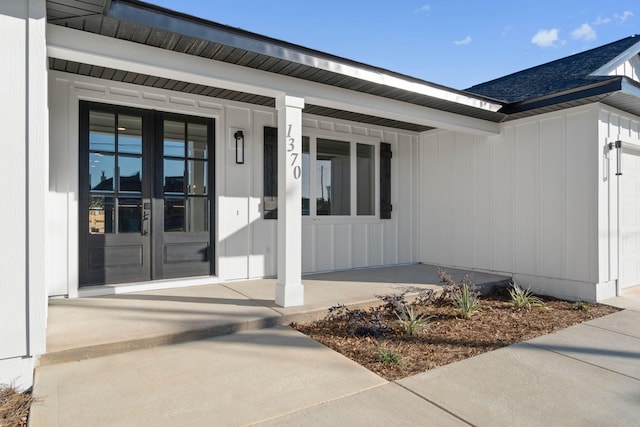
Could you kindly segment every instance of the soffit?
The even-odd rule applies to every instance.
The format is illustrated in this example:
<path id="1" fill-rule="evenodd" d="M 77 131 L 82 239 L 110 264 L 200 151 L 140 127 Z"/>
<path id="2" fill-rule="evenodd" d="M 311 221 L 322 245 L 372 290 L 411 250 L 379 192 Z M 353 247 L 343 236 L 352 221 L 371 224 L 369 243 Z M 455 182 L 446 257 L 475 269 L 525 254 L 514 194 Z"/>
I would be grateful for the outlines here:
<path id="1" fill-rule="evenodd" d="M 270 97 L 187 82 L 138 73 L 53 58 L 49 58 L 49 69 L 69 73 L 157 88 L 234 101 L 270 107 L 275 107 L 275 99 Z M 341 110 L 337 109 L 322 107 L 310 104 L 305 104 L 304 113 L 352 121 L 372 125 L 388 127 L 417 132 L 432 130 L 432 127 Z"/>
<path id="2" fill-rule="evenodd" d="M 47 0 L 46 6 L 47 12 L 47 17 L 49 22 L 58 21 L 66 19 L 101 14 L 107 8 L 110 3 L 110 0 Z"/>
<path id="3" fill-rule="evenodd" d="M 637 96 L 623 92 L 619 92 L 611 95 L 602 101 L 605 104 L 611 106 L 638 116 L 640 116 L 640 101 Z"/>
<path id="4" fill-rule="evenodd" d="M 103 0 L 47 0 L 49 23 L 92 33 L 228 63 L 382 97 L 430 108 L 494 122 L 500 122 L 505 116 L 497 111 L 501 106 L 494 101 L 395 73 L 266 37 L 170 11 L 137 1 Z M 433 96 L 397 87 L 392 84 L 381 84 L 349 74 L 372 75 L 411 87 L 444 95 Z M 103 14 L 105 8 L 128 18 L 124 19 Z"/>

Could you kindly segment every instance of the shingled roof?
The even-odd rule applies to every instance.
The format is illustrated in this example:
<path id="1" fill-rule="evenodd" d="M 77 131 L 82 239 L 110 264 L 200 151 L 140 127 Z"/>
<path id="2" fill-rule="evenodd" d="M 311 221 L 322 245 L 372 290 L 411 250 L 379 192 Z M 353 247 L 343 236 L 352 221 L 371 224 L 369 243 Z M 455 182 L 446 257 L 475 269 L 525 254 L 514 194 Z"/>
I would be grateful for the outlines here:
<path id="1" fill-rule="evenodd" d="M 564 58 L 470 87 L 465 91 L 508 103 L 513 103 L 557 93 L 589 85 L 612 78 L 612 76 L 597 76 L 592 74 L 635 45 L 640 42 L 640 37 L 634 35 L 615 42 Z"/>

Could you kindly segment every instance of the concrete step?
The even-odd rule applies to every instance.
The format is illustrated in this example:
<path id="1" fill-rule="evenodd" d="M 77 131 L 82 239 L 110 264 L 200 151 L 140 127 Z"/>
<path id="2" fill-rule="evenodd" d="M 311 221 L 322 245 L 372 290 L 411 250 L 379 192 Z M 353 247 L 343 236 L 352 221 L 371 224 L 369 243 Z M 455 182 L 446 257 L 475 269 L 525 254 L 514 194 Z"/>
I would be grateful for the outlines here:
<path id="1" fill-rule="evenodd" d="M 325 308 L 296 313 L 267 316 L 238 322 L 217 323 L 203 328 L 192 329 L 176 332 L 168 332 L 159 334 L 90 345 L 85 345 L 67 349 L 48 352 L 40 357 L 38 366 L 47 366 L 90 359 L 138 350 L 183 343 L 227 335 L 241 332 L 252 331 L 290 324 L 294 322 L 300 323 L 309 322 L 323 318 L 327 313 L 329 306 Z M 382 303 L 378 298 L 374 300 L 348 305 L 352 309 L 367 309 Z"/>
<path id="2" fill-rule="evenodd" d="M 282 308 L 274 304 L 276 280 L 272 279 L 242 281 L 85 298 L 54 300 L 49 301 L 49 315 L 47 335 L 47 353 L 41 356 L 39 363 L 44 366 L 94 358 L 137 350 L 182 343 L 298 322 L 311 321 L 325 316 L 329 307 L 341 304 L 354 308 L 368 308 L 381 303 L 375 295 L 387 295 L 405 291 L 416 292 L 422 289 L 441 290 L 436 266 L 417 264 L 410 265 L 309 275 L 304 277 L 305 306 Z M 474 273 L 474 281 L 485 293 L 495 286 L 505 285 L 510 278 L 482 273 Z M 452 270 L 453 279 L 460 280 L 465 272 L 460 270 Z"/>

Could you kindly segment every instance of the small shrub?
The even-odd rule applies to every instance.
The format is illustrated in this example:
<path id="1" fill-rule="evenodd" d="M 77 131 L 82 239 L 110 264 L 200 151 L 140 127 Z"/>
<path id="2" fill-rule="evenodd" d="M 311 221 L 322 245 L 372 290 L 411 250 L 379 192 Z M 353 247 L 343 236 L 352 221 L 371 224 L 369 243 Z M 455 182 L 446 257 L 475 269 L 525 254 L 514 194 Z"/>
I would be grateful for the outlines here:
<path id="1" fill-rule="evenodd" d="M 573 308 L 576 310 L 584 311 L 588 311 L 589 307 L 589 305 L 588 303 L 581 300 L 577 300 L 574 304 Z"/>
<path id="2" fill-rule="evenodd" d="M 392 349 L 388 348 L 380 347 L 375 350 L 376 354 L 376 361 L 383 364 L 400 366 L 402 363 L 402 357 L 399 353 Z"/>
<path id="3" fill-rule="evenodd" d="M 384 305 L 379 308 L 383 311 L 387 311 L 396 314 L 403 311 L 407 304 L 405 297 L 409 290 L 402 291 L 404 292 L 384 295 L 376 295 L 374 296 L 384 302 Z"/>
<path id="4" fill-rule="evenodd" d="M 460 282 L 455 282 L 452 276 L 442 269 L 438 268 L 438 275 L 442 283 L 444 283 L 442 287 L 442 291 L 436 301 L 440 303 L 446 303 L 453 302 L 458 297 L 462 290 L 463 284 L 466 283 L 469 290 L 473 292 L 477 296 L 480 294 L 476 286 L 472 284 L 472 275 L 468 274 L 465 274 Z"/>
<path id="5" fill-rule="evenodd" d="M 453 279 L 451 275 L 450 275 L 444 270 L 439 267 L 438 267 L 437 271 L 440 281 L 446 285 L 455 285 L 455 281 Z"/>
<path id="6" fill-rule="evenodd" d="M 427 306 L 432 304 L 438 300 L 438 298 L 435 290 L 431 289 L 420 289 L 413 303 L 414 306 Z"/>
<path id="7" fill-rule="evenodd" d="M 351 309 L 341 304 L 329 308 L 327 314 L 322 321 L 327 322 L 334 322 L 343 323 L 348 334 L 360 337 L 364 336 L 377 337 L 391 330 L 383 315 L 380 311 L 373 308 L 367 311 L 360 309 Z"/>
<path id="8" fill-rule="evenodd" d="M 529 289 L 524 289 L 514 282 L 512 282 L 512 289 L 509 289 L 509 292 L 513 306 L 517 310 L 524 308 L 531 310 L 533 308 L 537 308 L 543 310 L 547 309 L 545 305 L 541 298 L 532 293 Z"/>
<path id="9" fill-rule="evenodd" d="M 337 304 L 337 305 L 330 307 L 328 311 L 323 320 L 328 321 L 337 321 L 346 320 L 349 316 L 350 311 L 345 305 L 341 304 Z"/>
<path id="10" fill-rule="evenodd" d="M 407 335 L 414 336 L 423 330 L 427 329 L 431 323 L 432 316 L 428 316 L 424 314 L 419 315 L 412 306 L 405 305 L 401 311 L 395 313 L 398 320 L 394 323 L 400 326 Z"/>
<path id="11" fill-rule="evenodd" d="M 451 296 L 453 304 L 457 312 L 463 319 L 468 320 L 477 312 L 480 310 L 480 304 L 481 304 L 478 291 L 466 277 L 461 282 L 458 289 L 454 289 Z"/>

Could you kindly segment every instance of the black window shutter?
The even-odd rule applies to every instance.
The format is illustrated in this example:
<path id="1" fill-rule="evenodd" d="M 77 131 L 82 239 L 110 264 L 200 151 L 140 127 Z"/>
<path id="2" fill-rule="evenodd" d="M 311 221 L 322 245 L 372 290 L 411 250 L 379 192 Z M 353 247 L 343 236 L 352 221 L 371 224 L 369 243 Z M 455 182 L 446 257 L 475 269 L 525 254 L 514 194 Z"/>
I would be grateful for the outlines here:
<path id="1" fill-rule="evenodd" d="M 264 186 L 263 203 L 264 219 L 277 219 L 278 172 L 277 153 L 277 128 L 271 127 L 264 127 L 264 149 L 263 188 Z"/>
<path id="2" fill-rule="evenodd" d="M 391 148 L 391 144 L 387 143 L 381 143 L 380 146 L 380 219 L 391 219 L 392 206 L 391 201 L 391 161 L 392 155 Z"/>

